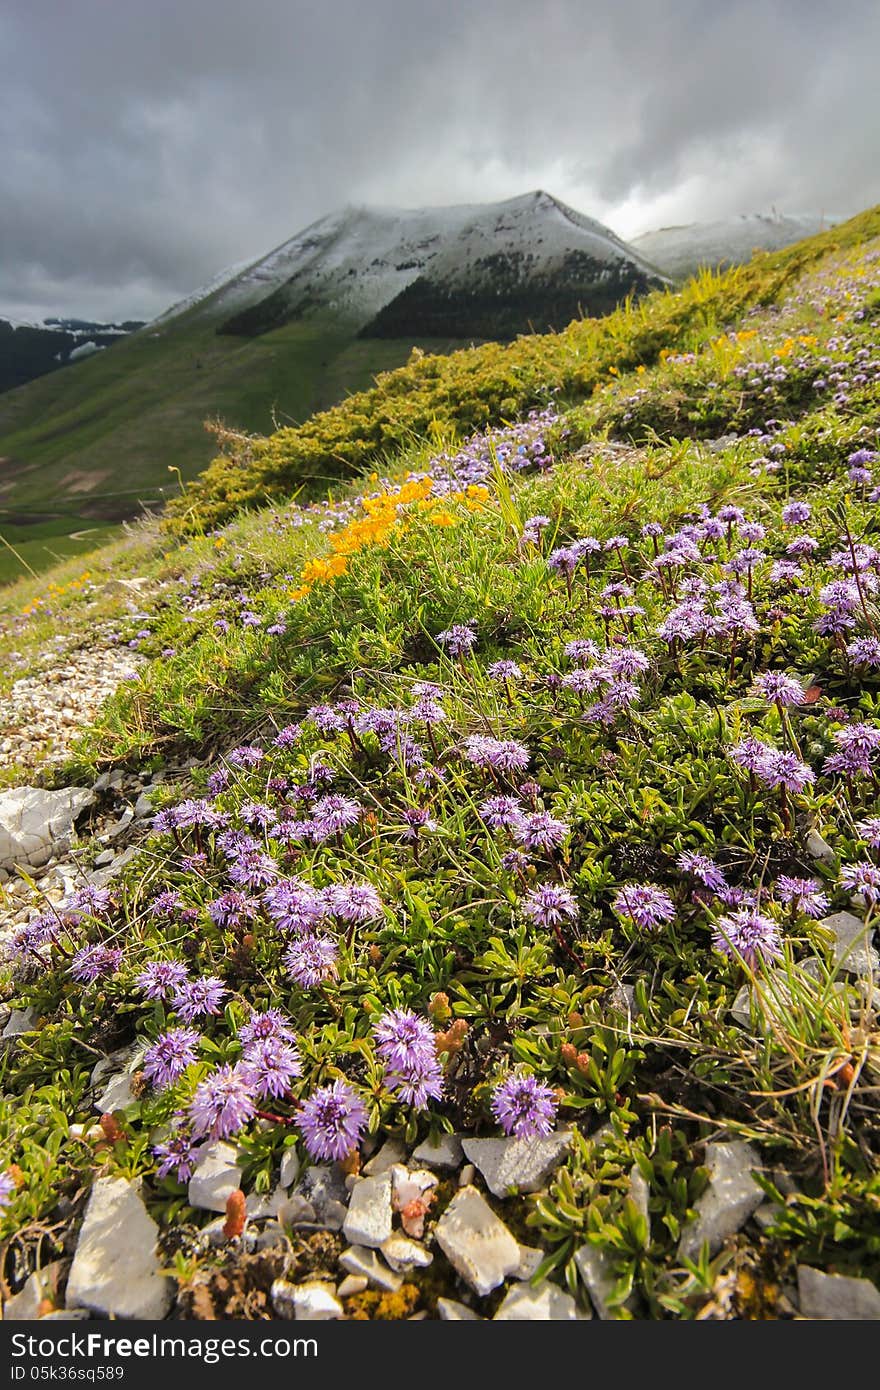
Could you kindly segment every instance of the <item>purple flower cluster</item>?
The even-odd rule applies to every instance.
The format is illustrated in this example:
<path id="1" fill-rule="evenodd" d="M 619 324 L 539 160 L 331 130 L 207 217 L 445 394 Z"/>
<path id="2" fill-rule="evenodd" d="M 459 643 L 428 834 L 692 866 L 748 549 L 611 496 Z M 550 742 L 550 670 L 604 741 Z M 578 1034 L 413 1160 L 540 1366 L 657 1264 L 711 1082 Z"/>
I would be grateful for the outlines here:
<path id="1" fill-rule="evenodd" d="M 442 1093 L 443 1076 L 436 1051 L 434 1030 L 428 1022 L 409 1010 L 391 1009 L 381 1016 L 374 1026 L 377 1053 L 385 1065 L 385 1084 L 407 1103 L 418 1109 L 424 1108 L 430 1098 L 439 1099 Z"/>

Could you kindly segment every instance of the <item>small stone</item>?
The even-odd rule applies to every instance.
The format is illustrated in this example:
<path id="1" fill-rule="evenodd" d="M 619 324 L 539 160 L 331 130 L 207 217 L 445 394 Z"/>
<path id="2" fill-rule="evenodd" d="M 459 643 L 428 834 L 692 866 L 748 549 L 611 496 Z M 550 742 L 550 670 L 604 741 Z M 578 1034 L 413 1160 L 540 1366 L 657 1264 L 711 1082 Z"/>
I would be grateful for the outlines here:
<path id="1" fill-rule="evenodd" d="M 282 1156 L 280 1168 L 280 1186 L 288 1190 L 296 1183 L 300 1170 L 300 1161 L 295 1148 L 291 1146 L 285 1149 Z"/>
<path id="2" fill-rule="evenodd" d="M 55 1261 L 32 1273 L 21 1290 L 7 1300 L 3 1307 L 3 1320 L 37 1320 L 40 1304 L 47 1298 L 54 1300 L 58 1285 L 60 1275 L 64 1267 L 64 1261 Z"/>
<path id="3" fill-rule="evenodd" d="M 880 1289 L 868 1279 L 826 1273 L 805 1265 L 798 1265 L 797 1272 L 799 1309 L 804 1318 L 822 1320 L 880 1320 Z"/>
<path id="4" fill-rule="evenodd" d="M 297 1320 L 308 1321 L 333 1320 L 344 1316 L 344 1311 L 334 1291 L 325 1285 L 317 1283 L 310 1283 L 299 1285 L 286 1285 L 290 1291 L 289 1302 L 285 1298 L 286 1290 L 280 1294 L 277 1304 L 274 1294 L 277 1285 L 286 1281 L 276 1281 L 273 1285 L 273 1305 L 278 1312 L 279 1306 L 292 1308 L 293 1317 Z M 281 1316 L 289 1317 L 290 1313 L 282 1313 Z"/>
<path id="5" fill-rule="evenodd" d="M 305 1226 L 316 1227 L 320 1226 L 315 1210 L 311 1203 L 295 1192 L 279 1207 L 278 1218 L 284 1227 L 290 1227 Z M 339 1204 L 340 1210 L 339 1226 L 332 1229 L 340 1229 L 345 1213 L 345 1209 Z"/>
<path id="6" fill-rule="evenodd" d="M 606 1251 L 591 1245 L 584 1245 L 575 1253 L 575 1261 L 598 1317 L 603 1320 L 610 1320 L 616 1316 L 611 1304 L 611 1300 L 616 1282 L 612 1259 Z"/>
<path id="7" fill-rule="evenodd" d="M 348 1194 L 343 1177 L 337 1165 L 312 1165 L 304 1171 L 293 1195 L 303 1198 L 313 1207 L 316 1222 L 322 1229 L 340 1230 L 345 1219 Z"/>
<path id="8" fill-rule="evenodd" d="M 425 1141 L 414 1150 L 412 1156 L 414 1160 L 431 1168 L 448 1169 L 458 1169 L 463 1160 L 463 1154 L 460 1136 L 443 1133 L 433 1142 Z"/>
<path id="9" fill-rule="evenodd" d="M 337 1287 L 337 1297 L 344 1299 L 364 1292 L 368 1287 L 369 1283 L 368 1279 L 364 1276 L 348 1274 Z"/>
<path id="10" fill-rule="evenodd" d="M 458 1178 L 458 1183 L 459 1187 L 464 1187 L 472 1185 L 476 1176 L 476 1169 L 474 1163 L 467 1163 L 462 1168 Z"/>
<path id="11" fill-rule="evenodd" d="M 710 1171 L 709 1185 L 696 1204 L 697 1216 L 684 1228 L 679 1245 L 679 1255 L 692 1259 L 697 1257 L 704 1242 L 708 1242 L 710 1256 L 714 1255 L 726 1239 L 737 1232 L 764 1200 L 764 1195 L 751 1175 L 751 1170 L 761 1168 L 760 1157 L 752 1145 L 743 1141 L 712 1142 L 706 1145 L 706 1164 Z"/>
<path id="12" fill-rule="evenodd" d="M 529 1193 L 541 1190 L 562 1159 L 571 1142 L 571 1131 L 560 1131 L 549 1135 L 524 1138 L 488 1139 L 463 1139 L 463 1149 L 468 1159 L 476 1165 L 493 1195 L 502 1198 L 517 1192 Z"/>
<path id="13" fill-rule="evenodd" d="M 534 1276 L 544 1257 L 544 1251 L 539 1248 L 531 1247 L 519 1244 L 520 1259 L 519 1263 L 512 1277 L 522 1281 L 528 1281 Z"/>
<path id="14" fill-rule="evenodd" d="M 240 1188 L 242 1171 L 237 1162 L 237 1151 L 232 1145 L 219 1141 L 210 1145 L 189 1181 L 188 1188 L 188 1202 L 191 1207 L 225 1213 L 227 1200 L 231 1193 Z"/>
<path id="15" fill-rule="evenodd" d="M 398 1273 L 405 1273 L 414 1268 L 426 1268 L 433 1262 L 433 1255 L 422 1245 L 401 1234 L 395 1233 L 382 1243 L 380 1250 L 391 1269 Z"/>
<path id="16" fill-rule="evenodd" d="M 95 796 L 91 788 L 69 787 L 54 791 L 25 786 L 0 792 L 0 865 L 8 870 L 18 866 L 41 866 L 68 846 L 74 823 L 83 810 L 94 802 Z"/>
<path id="17" fill-rule="evenodd" d="M 95 858 L 94 863 L 96 867 L 101 868 L 113 864 L 116 856 L 113 850 L 106 849 L 100 852 Z"/>
<path id="18" fill-rule="evenodd" d="M 123 1110 L 137 1099 L 131 1089 L 131 1075 L 127 1073 L 119 1073 L 112 1077 L 107 1086 L 95 1103 L 95 1108 L 99 1114 L 110 1113 L 119 1110 Z"/>
<path id="19" fill-rule="evenodd" d="M 516 1271 L 520 1263 L 520 1247 L 508 1228 L 499 1219 L 475 1187 L 466 1187 L 459 1190 L 437 1223 L 435 1238 L 455 1270 L 479 1296 L 485 1296 Z"/>
<path id="20" fill-rule="evenodd" d="M 534 1288 L 521 1284 L 509 1289 L 496 1313 L 494 1320 L 578 1320 L 579 1315 L 574 1298 L 554 1284 L 545 1279 Z"/>
<path id="21" fill-rule="evenodd" d="M 246 1197 L 245 1208 L 246 1217 L 251 1220 L 260 1220 L 277 1217 L 282 1207 L 286 1204 L 287 1196 L 283 1188 L 279 1185 L 274 1191 L 268 1194 L 251 1193 Z"/>
<path id="22" fill-rule="evenodd" d="M 444 1298 L 437 1298 L 437 1309 L 441 1320 L 486 1320 L 466 1305 L 456 1300 Z"/>
<path id="23" fill-rule="evenodd" d="M 29 1007 L 23 1010 L 13 1009 L 10 1014 L 1 1036 L 5 1039 L 11 1039 L 33 1031 L 37 1025 L 37 1014 L 33 1008 Z"/>
<path id="24" fill-rule="evenodd" d="M 391 1172 L 385 1172 L 373 1177 L 366 1177 L 359 1180 L 352 1191 L 350 1204 L 343 1225 L 343 1233 L 352 1244 L 377 1248 L 392 1234 L 392 1207 L 391 1203 L 392 1183 Z"/>
<path id="25" fill-rule="evenodd" d="M 392 1179 L 392 1209 L 400 1213 L 403 1230 L 410 1237 L 421 1239 L 424 1233 L 425 1221 L 434 1200 L 434 1189 L 439 1181 L 435 1174 L 426 1169 L 408 1170 L 403 1164 L 395 1164 L 390 1171 Z"/>
<path id="26" fill-rule="evenodd" d="M 102 1315 L 153 1321 L 162 1319 L 170 1307 L 172 1296 L 172 1282 L 160 1274 L 156 1254 L 158 1227 L 147 1212 L 137 1186 L 123 1178 L 103 1177 L 96 1180 L 89 1198 L 67 1285 L 66 1301 L 69 1308 L 85 1308 Z"/>
<path id="27" fill-rule="evenodd" d="M 406 1149 L 400 1141 L 392 1138 L 386 1141 L 373 1157 L 364 1165 L 363 1172 L 364 1176 L 377 1176 L 389 1170 L 396 1165 L 403 1163 L 406 1157 Z"/>
<path id="28" fill-rule="evenodd" d="M 390 1269 L 375 1250 L 360 1246 L 353 1245 L 339 1257 L 339 1266 L 348 1273 L 365 1278 L 376 1287 L 385 1292 L 395 1292 L 400 1288 L 403 1281 L 400 1275 Z"/>
<path id="29" fill-rule="evenodd" d="M 649 1201 L 650 1195 L 650 1187 L 635 1163 L 630 1171 L 629 1180 L 629 1191 L 628 1195 L 647 1224 L 650 1225 Z"/>
<path id="30" fill-rule="evenodd" d="M 816 829 L 812 829 L 806 837 L 806 848 L 811 857 L 820 862 L 832 867 L 837 865 L 837 856 L 832 848 Z"/>
<path id="31" fill-rule="evenodd" d="M 831 915 L 821 920 L 818 925 L 833 934 L 834 939 L 832 947 L 835 964 L 847 974 L 866 975 L 880 968 L 880 957 L 871 943 L 873 928 L 869 928 L 861 919 L 848 912 L 843 911 Z"/>

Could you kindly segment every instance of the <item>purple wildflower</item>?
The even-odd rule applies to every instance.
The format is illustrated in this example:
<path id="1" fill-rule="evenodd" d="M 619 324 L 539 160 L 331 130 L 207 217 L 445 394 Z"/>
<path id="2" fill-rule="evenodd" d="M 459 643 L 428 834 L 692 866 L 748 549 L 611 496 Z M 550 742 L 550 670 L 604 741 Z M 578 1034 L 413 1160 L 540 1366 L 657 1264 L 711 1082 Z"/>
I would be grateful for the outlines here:
<path id="1" fill-rule="evenodd" d="M 741 958 L 750 969 L 754 969 L 759 961 L 767 961 L 779 958 L 782 953 L 778 927 L 774 921 L 749 906 L 739 908 L 734 914 L 719 918 L 713 931 L 713 944 L 716 950 L 732 958 Z"/>
<path id="2" fill-rule="evenodd" d="M 796 706 L 804 702 L 805 690 L 799 681 L 781 672 L 769 671 L 760 675 L 755 682 L 756 691 L 769 702 L 783 707 Z"/>
<path id="3" fill-rule="evenodd" d="M 379 895 L 371 885 L 364 883 L 344 883 L 331 885 L 324 890 L 324 898 L 331 913 L 341 921 L 348 924 L 361 924 L 383 915 L 383 906 Z"/>
<path id="4" fill-rule="evenodd" d="M 652 929 L 665 922 L 671 921 L 675 915 L 675 909 L 672 900 L 666 892 L 657 885 L 649 884 L 627 884 L 616 893 L 612 906 L 615 912 L 619 917 L 630 920 L 641 929 Z"/>
<path id="5" fill-rule="evenodd" d="M 290 977 L 303 988 L 311 988 L 328 979 L 335 978 L 338 947 L 335 941 L 329 937 L 316 935 L 296 938 L 287 948 L 284 954 L 284 963 Z"/>
<path id="6" fill-rule="evenodd" d="M 288 1042 L 294 1041 L 294 1034 L 290 1022 L 279 1010 L 271 1008 L 261 1012 L 256 1012 L 238 1029 L 238 1037 L 243 1047 L 245 1055 L 251 1046 L 272 1038 Z"/>
<path id="7" fill-rule="evenodd" d="M 775 890 L 776 896 L 780 902 L 789 906 L 795 911 L 813 918 L 821 918 L 829 908 L 829 899 L 818 880 L 811 878 L 800 878 L 781 875 L 777 881 Z"/>
<path id="8" fill-rule="evenodd" d="M 677 865 L 679 869 L 697 879 L 698 882 L 711 891 L 716 891 L 727 886 L 724 873 L 710 857 L 694 852 L 683 852 L 678 856 Z"/>
<path id="9" fill-rule="evenodd" d="M 167 1140 L 156 1145 L 153 1149 L 153 1153 L 160 1161 L 157 1174 L 161 1179 L 172 1174 L 178 1182 L 185 1183 L 191 1178 L 202 1157 L 202 1145 L 198 1144 L 186 1130 L 181 1129 Z"/>
<path id="10" fill-rule="evenodd" d="M 69 970 L 74 979 L 83 984 L 91 983 L 114 974 L 119 970 L 122 960 L 122 950 L 117 948 L 109 948 L 103 945 L 97 944 L 82 948 L 71 958 Z"/>
<path id="11" fill-rule="evenodd" d="M 136 978 L 135 983 L 143 992 L 147 999 L 153 1001 L 165 1001 L 184 984 L 187 978 L 187 968 L 179 961 L 153 961 L 148 963 Z"/>
<path id="12" fill-rule="evenodd" d="M 529 850 L 549 851 L 560 845 L 570 831 L 569 823 L 553 817 L 549 812 L 536 812 L 517 819 L 512 826 L 514 838 Z"/>
<path id="13" fill-rule="evenodd" d="M 477 640 L 474 620 L 464 624 L 455 624 L 438 634 L 438 640 L 450 656 L 461 656 L 471 651 Z"/>
<path id="14" fill-rule="evenodd" d="M 520 905 L 523 912 L 535 925 L 545 928 L 556 928 L 566 921 L 576 921 L 579 915 L 578 905 L 574 897 L 567 889 L 553 885 L 544 885 L 529 891 L 521 901 Z"/>
<path id="15" fill-rule="evenodd" d="M 868 862 L 863 861 L 853 865 L 844 866 L 841 871 L 841 887 L 861 896 L 868 904 L 873 905 L 880 900 L 880 869 Z"/>
<path id="16" fill-rule="evenodd" d="M 147 1080 L 158 1090 L 162 1090 L 174 1084 L 190 1065 L 195 1062 L 201 1035 L 192 1028 L 179 1027 L 170 1029 L 159 1037 L 144 1053 L 143 1070 Z"/>
<path id="17" fill-rule="evenodd" d="M 507 1134 L 517 1137 L 528 1137 L 548 1135 L 553 1130 L 558 1104 L 553 1090 L 531 1074 L 513 1073 L 496 1085 L 493 1091 L 491 1105 L 493 1116 Z"/>
<path id="18" fill-rule="evenodd" d="M 293 1080 L 301 1074 L 302 1064 L 296 1047 L 279 1037 L 275 1036 L 255 1041 L 250 1044 L 240 1065 L 259 1095 L 263 1097 L 280 1098 L 288 1094 Z"/>
<path id="19" fill-rule="evenodd" d="M 306 1149 L 313 1159 L 338 1161 L 347 1157 L 358 1145 L 368 1118 L 366 1106 L 353 1088 L 344 1081 L 338 1080 L 314 1092 L 301 1106 L 298 1118 Z"/>
<path id="20" fill-rule="evenodd" d="M 250 1073 L 244 1065 L 240 1063 L 235 1065 L 226 1064 L 219 1067 L 197 1086 L 189 1107 L 189 1113 L 193 1134 L 196 1138 L 225 1139 L 239 1132 L 254 1115 L 256 1110 L 253 1082 Z"/>
<path id="21" fill-rule="evenodd" d="M 219 978 L 212 976 L 202 976 L 186 982 L 176 989 L 172 997 L 172 1007 L 187 1024 L 201 1016 L 219 1014 L 221 1004 L 228 991 Z"/>

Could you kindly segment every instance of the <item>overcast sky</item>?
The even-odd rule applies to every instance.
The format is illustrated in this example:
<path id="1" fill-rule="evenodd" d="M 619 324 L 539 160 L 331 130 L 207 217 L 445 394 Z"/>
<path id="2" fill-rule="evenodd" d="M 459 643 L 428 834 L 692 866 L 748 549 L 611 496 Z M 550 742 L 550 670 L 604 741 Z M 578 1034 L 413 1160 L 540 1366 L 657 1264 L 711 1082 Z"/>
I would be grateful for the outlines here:
<path id="1" fill-rule="evenodd" d="M 411 206 L 501 199 L 542 187 L 627 236 L 670 223 L 776 209 L 849 214 L 880 200 L 880 4 L 872 0 L 515 0 L 4 0 L 0 20 L 0 312 L 27 317 L 70 312 L 103 318 L 154 315 L 229 264 L 261 255 L 312 221 L 347 202 Z"/>

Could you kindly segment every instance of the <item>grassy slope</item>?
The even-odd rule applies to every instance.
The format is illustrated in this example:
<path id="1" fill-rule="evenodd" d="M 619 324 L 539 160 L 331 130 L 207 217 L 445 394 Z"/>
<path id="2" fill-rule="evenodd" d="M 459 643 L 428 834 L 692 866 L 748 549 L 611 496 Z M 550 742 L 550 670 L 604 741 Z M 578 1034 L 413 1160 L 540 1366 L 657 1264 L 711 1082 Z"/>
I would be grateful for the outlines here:
<path id="1" fill-rule="evenodd" d="M 371 382 L 375 373 L 404 362 L 412 343 L 355 341 L 344 325 L 319 319 L 289 324 L 256 340 L 218 335 L 192 312 L 157 330 L 148 329 L 87 360 L 0 397 L 0 503 L 0 509 L 40 511 L 51 497 L 53 508 L 71 513 L 74 530 L 78 515 L 129 516 L 137 513 L 137 501 L 165 495 L 176 487 L 168 467 L 179 468 L 188 479 L 208 463 L 213 448 L 203 428 L 204 420 L 221 417 L 234 429 L 267 433 L 275 422 L 301 420 Z M 439 344 L 440 351 L 458 344 Z"/>
<path id="2" fill-rule="evenodd" d="M 780 1317 L 780 1288 L 799 1261 L 880 1278 L 878 1073 L 880 1041 L 875 1014 L 852 986 L 841 995 L 826 936 L 809 918 L 766 905 L 786 941 L 783 986 L 757 971 L 776 1013 L 771 1029 L 734 1027 L 728 1011 L 750 972 L 711 948 L 719 906 L 702 906 L 674 862 L 683 848 L 713 855 L 736 887 L 770 886 L 781 873 L 816 874 L 804 840 L 813 824 L 829 839 L 836 860 L 818 871 L 835 908 L 848 905 L 838 868 L 870 856 L 853 823 L 878 811 L 871 779 L 848 786 L 821 770 L 847 717 L 876 721 L 880 683 L 814 630 L 843 524 L 857 540 L 876 542 L 876 509 L 844 476 L 849 453 L 877 444 L 878 384 L 855 383 L 839 403 L 812 384 L 830 354 L 848 380 L 875 333 L 877 233 L 868 221 L 840 255 L 823 245 L 802 256 L 812 274 L 782 276 L 789 294 L 746 320 L 739 345 L 702 333 L 703 350 L 611 381 L 603 357 L 603 387 L 551 433 L 557 466 L 465 503 L 411 505 L 402 524 L 349 555 L 344 572 L 292 600 L 309 560 L 325 557 L 331 542 L 316 523 L 285 507 L 233 520 L 220 536 L 179 544 L 150 531 L 92 559 L 84 588 L 68 588 L 74 566 L 55 572 L 53 595 L 33 580 L 8 593 L 0 656 L 16 649 L 23 669 L 55 631 L 84 637 L 97 620 L 116 622 L 122 640 L 147 625 L 152 663 L 102 711 L 71 773 L 185 749 L 208 755 L 253 738 L 270 749 L 258 773 L 237 772 L 217 803 L 235 819 L 246 801 L 267 800 L 267 770 L 301 782 L 317 754 L 338 768 L 338 789 L 362 802 L 366 819 L 337 842 L 298 851 L 296 871 L 317 884 L 352 877 L 374 883 L 387 908 L 382 920 L 361 929 L 323 997 L 292 987 L 280 963 L 277 934 L 261 919 L 250 938 L 212 927 L 204 906 L 224 885 L 220 859 L 194 874 L 167 836 L 128 870 L 112 923 L 126 952 L 121 975 L 96 988 L 72 986 L 60 960 L 28 993 L 48 1024 L 15 1054 L 4 1083 L 20 1099 L 0 1124 L 2 1158 L 27 1166 L 27 1183 L 7 1221 L 35 1223 L 90 1176 L 91 1162 L 65 1126 L 88 1115 L 89 1048 L 155 1035 L 161 1019 L 140 1004 L 132 976 L 148 957 L 183 950 L 181 931 L 143 914 L 144 898 L 175 884 L 199 919 L 193 969 L 220 972 L 234 994 L 228 1015 L 209 1022 L 212 1061 L 239 1055 L 231 1033 L 250 1004 L 272 1002 L 292 1014 L 306 1065 L 297 1095 L 341 1073 L 367 1093 L 379 1132 L 413 1136 L 428 1124 L 375 1083 L 369 1025 L 377 1009 L 404 1004 L 422 1013 L 439 990 L 471 1038 L 450 1069 L 446 1099 L 429 1107 L 437 1125 L 493 1132 L 489 1089 L 510 1066 L 526 1066 L 563 1093 L 562 1117 L 584 1132 L 543 1202 L 504 1202 L 501 1211 L 583 1298 L 572 1253 L 588 1238 L 609 1256 L 640 1317 L 726 1315 Z M 767 531 L 759 546 L 777 560 L 793 535 L 780 519 L 789 498 L 808 500 L 819 548 L 799 586 L 770 584 L 768 565 L 755 561 L 756 636 L 666 646 L 655 633 L 674 601 L 653 576 L 646 521 L 674 531 L 702 505 L 736 504 Z M 591 585 L 580 571 L 571 593 L 544 557 L 554 543 L 623 534 L 631 540 L 625 563 L 641 613 L 630 638 L 650 657 L 635 713 L 608 728 L 584 720 L 579 700 L 545 682 L 571 670 L 562 647 L 574 637 L 606 642 L 597 588 L 626 578 L 617 551 L 605 552 Z M 676 1256 L 677 1235 L 706 1182 L 702 1143 L 722 1132 L 750 1140 L 793 1177 L 795 1191 L 763 1233 L 753 1228 L 716 1257 L 688 1267 Z M 441 683 L 450 722 L 439 729 L 441 777 L 423 787 L 393 756 L 312 730 L 289 752 L 271 750 L 271 734 L 318 702 L 353 695 L 364 704 L 408 706 L 414 679 Z M 499 788 L 460 758 L 461 738 L 479 732 L 526 743 L 541 803 L 572 828 L 560 853 L 534 853 L 521 872 L 500 862 L 505 838 L 486 834 L 475 807 Z M 724 750 L 749 730 L 780 747 L 787 736 L 776 712 L 750 695 L 755 674 L 785 668 L 816 683 L 820 695 L 790 717 L 817 782 L 785 807 L 772 791 L 751 792 Z M 126 1110 L 111 1165 L 146 1176 L 149 1203 L 162 1222 L 194 1220 L 172 1180 L 156 1181 L 146 1135 L 208 1070 L 208 1053 L 172 1098 L 146 1094 Z M 621 884 L 659 881 L 676 899 L 673 926 L 639 932 L 611 909 Z M 579 925 L 559 942 L 522 911 L 530 887 L 564 883 L 578 899 Z M 245 1186 L 270 1184 L 288 1129 L 244 1134 Z M 793 421 L 765 441 L 743 439 L 711 451 L 693 439 L 770 417 Z M 663 347 L 688 347 L 699 333 L 700 290 L 684 294 Z M 468 618 L 478 627 L 474 658 L 459 664 L 443 656 L 437 633 Z M 438 824 L 417 858 L 401 836 L 402 810 L 419 801 Z M 412 444 L 390 471 L 388 488 L 428 465 L 440 442 Z M 110 580 L 135 571 L 155 581 L 129 615 Z M 625 1199 L 634 1162 L 650 1184 L 650 1231 Z M 523 517 L 547 514 L 552 528 L 539 549 L 518 544 Z M 498 657 L 518 661 L 525 679 L 512 693 L 486 673 Z M 417 1285 L 420 1308 L 451 1289 L 437 1270 Z M 725 542 L 697 567 L 708 582 L 724 580 Z M 628 1021 L 615 992 L 622 979 L 635 988 L 639 1017 Z M 588 1137 L 610 1118 L 614 1135 L 601 1146 Z M 242 624 L 240 593 L 262 625 Z M 813 981 L 795 967 L 811 956 L 817 963 Z M 606 433 L 638 447 L 602 447 Z M 633 346 L 620 338 L 621 373 Z M 867 606 L 854 631 L 871 631 Z"/>

